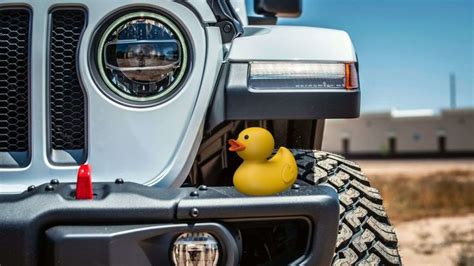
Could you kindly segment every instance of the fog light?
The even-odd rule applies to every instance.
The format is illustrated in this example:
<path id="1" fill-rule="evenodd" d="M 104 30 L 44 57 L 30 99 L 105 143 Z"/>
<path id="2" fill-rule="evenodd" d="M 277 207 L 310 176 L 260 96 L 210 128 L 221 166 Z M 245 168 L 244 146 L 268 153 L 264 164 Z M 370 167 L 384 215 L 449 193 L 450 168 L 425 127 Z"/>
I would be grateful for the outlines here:
<path id="1" fill-rule="evenodd" d="M 202 232 L 204 233 L 183 233 L 175 240 L 172 253 L 172 256 L 174 264 L 180 266 L 212 266 L 217 264 L 219 257 L 219 249 L 217 240 L 210 234 Z"/>

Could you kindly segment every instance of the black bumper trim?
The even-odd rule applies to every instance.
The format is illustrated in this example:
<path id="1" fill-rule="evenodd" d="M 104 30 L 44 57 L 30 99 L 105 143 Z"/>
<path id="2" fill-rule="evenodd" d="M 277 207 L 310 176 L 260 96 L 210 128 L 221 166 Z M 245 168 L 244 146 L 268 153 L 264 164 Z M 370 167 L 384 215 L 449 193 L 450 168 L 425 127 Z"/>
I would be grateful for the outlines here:
<path id="1" fill-rule="evenodd" d="M 259 220 L 304 217 L 311 222 L 311 243 L 304 257 L 298 263 L 313 265 L 327 265 L 331 262 L 337 237 L 339 213 L 337 192 L 331 188 L 323 185 L 315 186 L 303 186 L 298 189 L 292 189 L 274 196 L 260 197 L 248 197 L 241 194 L 231 187 L 212 187 L 194 194 L 195 188 L 167 189 L 152 188 L 133 183 L 116 184 L 112 183 L 95 183 L 94 188 L 95 200 L 73 200 L 75 184 L 65 184 L 53 185 L 53 191 L 46 191 L 46 185 L 42 185 L 31 191 L 16 195 L 0 195 L 0 253 L 1 263 L 7 265 L 34 265 L 47 261 L 45 257 L 45 231 L 56 226 L 72 225 L 76 226 L 99 225 L 106 227 L 115 225 L 178 224 L 222 223 L 233 220 Z"/>
<path id="2" fill-rule="evenodd" d="M 48 253 L 52 256 L 46 260 L 47 265 L 59 265 L 76 266 L 90 265 L 92 257 L 94 265 L 150 265 L 168 265 L 167 258 L 169 258 L 173 242 L 182 232 L 207 232 L 216 237 L 222 249 L 219 255 L 223 257 L 220 261 L 222 265 L 237 265 L 239 252 L 237 245 L 233 236 L 224 226 L 216 223 L 185 224 L 125 225 L 105 226 L 58 226 L 48 229 L 46 233 L 48 244 Z"/>

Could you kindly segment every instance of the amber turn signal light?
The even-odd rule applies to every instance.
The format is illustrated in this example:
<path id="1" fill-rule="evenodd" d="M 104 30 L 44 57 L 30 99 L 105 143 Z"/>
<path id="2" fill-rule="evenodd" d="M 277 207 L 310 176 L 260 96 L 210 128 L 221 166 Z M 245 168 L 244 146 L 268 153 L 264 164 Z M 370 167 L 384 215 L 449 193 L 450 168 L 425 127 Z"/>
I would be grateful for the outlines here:
<path id="1" fill-rule="evenodd" d="M 350 63 L 352 64 L 345 64 L 345 88 L 348 90 L 354 89 L 359 87 L 358 76 L 357 69 L 354 63 Z"/>

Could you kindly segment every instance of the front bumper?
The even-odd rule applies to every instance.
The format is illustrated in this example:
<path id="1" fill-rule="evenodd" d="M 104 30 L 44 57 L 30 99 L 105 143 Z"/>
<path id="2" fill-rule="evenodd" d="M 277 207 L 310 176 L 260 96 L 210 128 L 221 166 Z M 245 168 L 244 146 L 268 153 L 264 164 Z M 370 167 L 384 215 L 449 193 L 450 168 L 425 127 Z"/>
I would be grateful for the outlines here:
<path id="1" fill-rule="evenodd" d="M 291 219 L 303 219 L 309 223 L 309 235 L 304 254 L 292 263 L 310 265 L 327 265 L 331 262 L 337 237 L 339 213 L 337 193 L 331 188 L 323 185 L 315 186 L 302 186 L 274 196 L 258 197 L 248 197 L 241 194 L 232 187 L 212 187 L 169 189 L 154 188 L 132 183 L 94 183 L 94 200 L 74 200 L 75 184 L 66 183 L 51 186 L 43 185 L 18 195 L 0 195 L 0 265 L 7 265 L 81 265 L 128 264 L 132 258 L 134 265 L 170 264 L 169 251 L 175 236 L 184 232 L 206 231 L 211 233 L 219 240 L 223 256 L 220 260 L 221 265 L 238 265 L 242 246 L 246 244 L 246 240 L 239 241 L 229 224 L 233 222 L 264 221 Z"/>

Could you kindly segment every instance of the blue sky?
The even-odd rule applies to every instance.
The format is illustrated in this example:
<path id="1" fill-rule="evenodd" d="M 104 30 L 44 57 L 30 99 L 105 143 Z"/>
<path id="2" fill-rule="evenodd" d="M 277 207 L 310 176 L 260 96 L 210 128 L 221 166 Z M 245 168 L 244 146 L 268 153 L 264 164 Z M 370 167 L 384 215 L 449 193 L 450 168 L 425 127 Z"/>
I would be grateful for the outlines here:
<path id="1" fill-rule="evenodd" d="M 309 0 L 303 0 L 303 15 L 296 19 L 280 19 L 279 24 L 301 25 L 340 29 L 347 31 L 352 39 L 359 57 L 363 112 L 395 109 L 436 109 L 449 107 L 449 72 L 455 72 L 457 87 L 457 106 L 462 107 L 474 107 L 474 15 L 474 0 Z"/>

